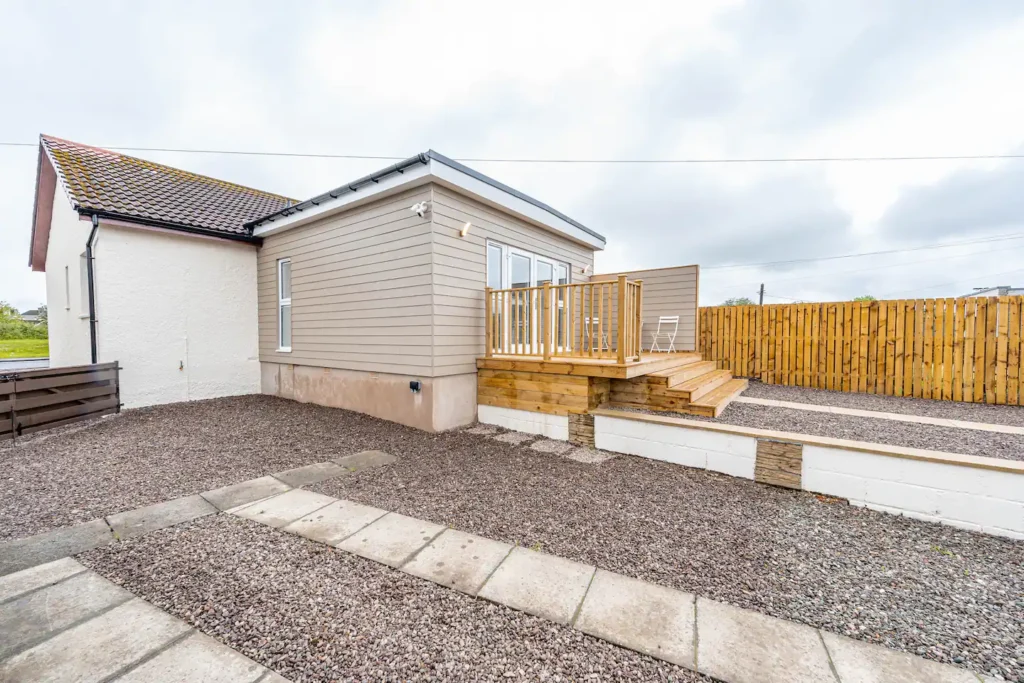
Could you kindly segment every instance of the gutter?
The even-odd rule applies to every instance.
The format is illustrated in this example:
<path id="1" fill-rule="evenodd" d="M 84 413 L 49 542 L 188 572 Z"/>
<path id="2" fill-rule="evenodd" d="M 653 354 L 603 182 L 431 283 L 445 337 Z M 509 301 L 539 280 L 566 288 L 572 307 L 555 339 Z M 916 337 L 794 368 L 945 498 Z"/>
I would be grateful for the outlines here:
<path id="1" fill-rule="evenodd" d="M 241 242 L 259 246 L 263 242 L 262 238 L 244 233 L 230 233 L 184 225 L 176 223 L 100 210 L 80 208 L 78 213 L 92 216 L 93 220 L 104 218 L 160 228 L 180 232 Z"/>
<path id="2" fill-rule="evenodd" d="M 396 173 L 401 174 L 407 169 L 419 165 L 426 165 L 429 160 L 428 154 L 422 153 L 403 161 L 399 162 L 379 171 L 356 180 L 348 184 L 299 203 L 286 207 L 261 218 L 245 223 L 244 227 L 251 231 L 261 225 L 272 222 L 276 219 L 294 214 L 347 194 L 355 192 L 360 188 L 373 183 L 377 183 L 381 180 Z"/>
<path id="3" fill-rule="evenodd" d="M 93 256 L 93 243 L 99 227 L 99 214 L 93 213 L 91 218 L 92 226 L 86 245 L 87 284 L 88 290 L 89 314 L 90 341 L 91 347 L 91 363 L 95 365 L 98 361 L 96 317 Z"/>

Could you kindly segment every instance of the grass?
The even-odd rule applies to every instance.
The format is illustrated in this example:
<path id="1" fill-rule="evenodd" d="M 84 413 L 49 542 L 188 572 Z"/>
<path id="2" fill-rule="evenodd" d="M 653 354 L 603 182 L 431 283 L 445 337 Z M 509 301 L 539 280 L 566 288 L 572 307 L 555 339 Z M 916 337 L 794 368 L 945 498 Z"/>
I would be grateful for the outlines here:
<path id="1" fill-rule="evenodd" d="M 25 358 L 48 357 L 49 352 L 47 339 L 0 339 L 0 359 L 9 358 Z"/>

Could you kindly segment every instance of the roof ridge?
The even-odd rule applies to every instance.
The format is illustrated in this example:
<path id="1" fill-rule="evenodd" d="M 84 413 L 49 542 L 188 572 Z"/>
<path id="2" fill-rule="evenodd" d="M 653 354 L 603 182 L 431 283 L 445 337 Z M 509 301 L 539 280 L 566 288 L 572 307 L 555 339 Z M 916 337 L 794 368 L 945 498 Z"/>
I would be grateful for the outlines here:
<path id="1" fill-rule="evenodd" d="M 51 135 L 40 134 L 41 141 L 63 143 L 80 148 L 135 161 L 163 169 L 175 173 L 185 174 L 194 178 L 207 180 L 219 184 L 229 186 L 257 194 L 287 201 L 296 204 L 299 200 L 285 195 L 266 191 L 229 181 L 144 159 L 101 147 L 90 145 Z"/>

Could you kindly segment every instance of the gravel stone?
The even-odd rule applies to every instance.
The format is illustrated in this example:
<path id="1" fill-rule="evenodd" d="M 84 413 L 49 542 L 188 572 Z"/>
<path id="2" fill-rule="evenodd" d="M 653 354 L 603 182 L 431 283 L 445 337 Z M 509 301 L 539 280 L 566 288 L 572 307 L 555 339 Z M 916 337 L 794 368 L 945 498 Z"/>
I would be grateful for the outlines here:
<path id="1" fill-rule="evenodd" d="M 498 431 L 497 427 L 486 425 L 477 425 L 472 427 L 471 427 L 464 430 L 466 433 L 484 435 L 496 434 Z"/>
<path id="2" fill-rule="evenodd" d="M 119 504 L 124 509 L 358 451 L 380 448 L 399 457 L 388 466 L 370 468 L 309 487 L 313 490 L 509 543 L 516 543 L 620 573 L 912 653 L 1008 680 L 1024 681 L 1024 543 L 868 510 L 805 492 L 780 489 L 711 472 L 621 454 L 597 467 L 461 431 L 428 433 L 354 413 L 263 396 L 251 396 L 145 409 L 149 426 L 130 410 L 116 421 L 39 444 L 29 459 L 17 454 L 0 477 L 0 529 L 19 529 L 21 513 L 33 515 L 37 526 L 52 525 L 51 516 L 68 518 L 70 507 L 115 496 L 124 502 L 149 489 L 150 471 L 179 488 L 204 477 L 222 480 L 153 499 Z M 132 546 L 173 532 L 165 529 L 124 543 Z M 35 475 L 51 470 L 67 490 Z M 215 542 L 190 552 L 218 554 Z M 207 569 L 181 576 L 200 583 Z M 225 517 L 220 515 L 189 523 L 188 529 Z M 260 466 L 268 457 L 279 461 L 275 466 Z M 257 464 L 235 478 L 250 460 Z M 64 476 L 65 459 L 75 471 Z M 87 452 L 77 453 L 79 440 Z"/>
<path id="3" fill-rule="evenodd" d="M 125 411 L 114 418 L 103 418 L 90 424 L 41 432 L 14 444 L 0 440 L 0 539 L 17 538 L 200 492 L 382 446 L 375 434 L 387 423 L 364 415 L 267 396 L 255 395 L 165 405 Z M 422 434 L 409 428 L 402 428 L 397 443 L 402 434 Z"/>
<path id="4" fill-rule="evenodd" d="M 491 438 L 499 442 L 518 445 L 535 440 L 537 437 L 536 435 L 513 431 L 509 431 L 504 433 L 492 436 Z"/>
<path id="5" fill-rule="evenodd" d="M 573 446 L 569 442 L 549 439 L 543 439 L 530 444 L 529 448 L 533 450 L 544 453 L 550 453 L 560 455 L 564 454 L 571 450 Z"/>
<path id="6" fill-rule="evenodd" d="M 893 445 L 1012 460 L 1024 460 L 1024 435 L 1019 435 L 896 421 L 882 418 L 871 418 L 744 403 L 732 402 L 719 417 L 715 419 L 677 413 L 680 417 L 735 425 Z"/>
<path id="7" fill-rule="evenodd" d="M 893 413 L 1024 427 L 1024 408 L 1016 406 L 1004 406 L 913 398 L 895 397 L 870 394 L 833 391 L 763 383 L 752 379 L 742 395 L 746 397 L 769 399 Z"/>
<path id="8" fill-rule="evenodd" d="M 105 551 L 87 553 L 78 558 L 87 566 L 261 664 L 298 683 L 343 680 L 421 681 L 591 680 L 712 682 L 709 678 L 607 643 L 563 626 L 445 588 L 328 547 L 245 520 L 218 515 L 128 540 Z"/>

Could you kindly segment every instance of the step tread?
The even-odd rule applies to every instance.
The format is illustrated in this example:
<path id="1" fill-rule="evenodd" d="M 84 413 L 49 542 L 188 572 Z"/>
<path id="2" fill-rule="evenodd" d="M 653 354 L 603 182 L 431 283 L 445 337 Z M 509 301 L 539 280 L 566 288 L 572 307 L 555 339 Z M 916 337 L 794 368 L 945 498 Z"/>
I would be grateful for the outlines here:
<path id="1" fill-rule="evenodd" d="M 700 408 L 714 409 L 714 417 L 720 415 L 727 405 L 744 391 L 748 385 L 748 379 L 732 379 L 707 394 L 696 400 L 691 402 L 692 406 Z"/>
<path id="2" fill-rule="evenodd" d="M 704 361 L 698 353 L 691 357 L 679 358 L 679 364 L 674 366 L 649 373 L 645 376 L 652 377 L 669 378 L 679 372 L 689 368 L 694 365 L 709 362 L 714 363 L 714 361 Z"/>
<path id="3" fill-rule="evenodd" d="M 692 392 L 702 387 L 711 382 L 718 381 L 722 376 L 727 376 L 731 377 L 731 371 L 722 369 L 715 369 L 690 379 L 671 388 L 672 392 Z"/>

